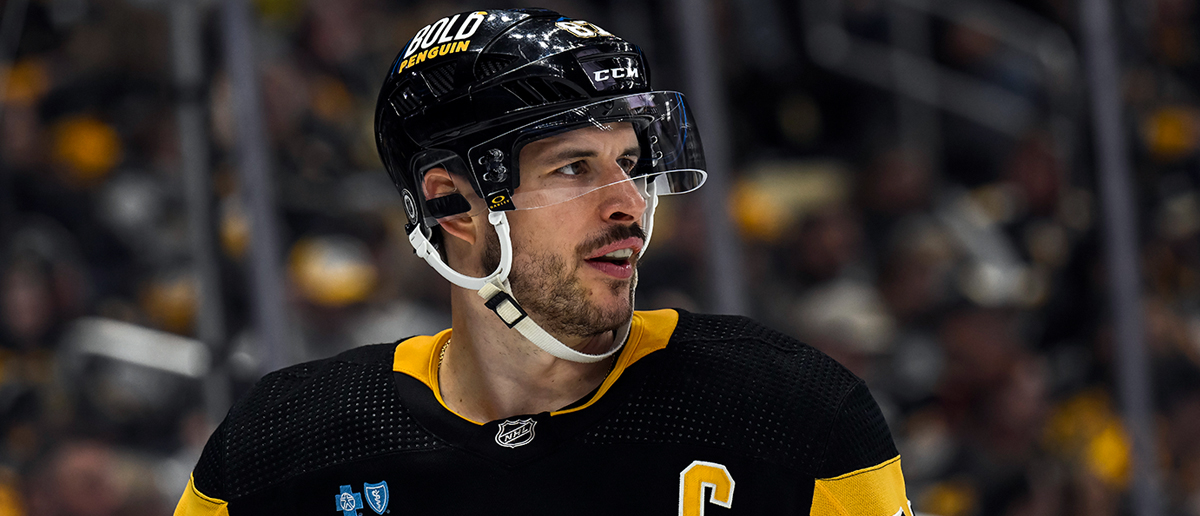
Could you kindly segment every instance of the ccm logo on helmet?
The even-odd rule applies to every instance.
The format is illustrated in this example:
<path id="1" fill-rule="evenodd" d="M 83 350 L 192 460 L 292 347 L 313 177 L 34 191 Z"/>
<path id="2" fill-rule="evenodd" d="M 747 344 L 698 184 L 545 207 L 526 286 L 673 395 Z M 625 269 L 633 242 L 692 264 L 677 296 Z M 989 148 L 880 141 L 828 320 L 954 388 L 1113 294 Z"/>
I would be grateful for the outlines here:
<path id="1" fill-rule="evenodd" d="M 435 22 L 420 29 L 410 42 L 404 53 L 404 58 L 409 58 L 419 50 L 427 49 L 433 46 L 467 39 L 475 33 L 485 19 L 487 12 L 479 11 L 469 14 L 459 22 L 461 15 L 457 14 L 452 17 L 439 19 Z"/>
<path id="2" fill-rule="evenodd" d="M 606 81 L 610 79 L 635 78 L 639 77 L 639 70 L 635 67 L 627 67 L 623 68 L 617 68 L 600 70 L 593 72 L 593 77 L 596 82 Z"/>

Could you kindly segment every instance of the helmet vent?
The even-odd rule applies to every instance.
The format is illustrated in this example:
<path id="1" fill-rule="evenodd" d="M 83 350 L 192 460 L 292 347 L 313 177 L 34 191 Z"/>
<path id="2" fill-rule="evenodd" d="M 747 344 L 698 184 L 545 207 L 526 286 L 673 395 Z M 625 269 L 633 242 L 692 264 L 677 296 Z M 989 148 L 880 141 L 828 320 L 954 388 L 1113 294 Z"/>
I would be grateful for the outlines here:
<path id="1" fill-rule="evenodd" d="M 515 59 L 514 57 L 500 54 L 483 54 L 478 59 L 475 64 L 474 72 L 477 79 L 481 80 L 491 76 L 507 68 Z"/>
<path id="2" fill-rule="evenodd" d="M 558 81 L 549 81 L 549 83 L 554 89 L 561 99 L 566 100 L 575 100 L 587 98 L 586 94 L 568 84 Z"/>
<path id="3" fill-rule="evenodd" d="M 554 81 L 548 81 L 542 78 L 534 77 L 510 82 L 503 84 L 504 88 L 529 106 L 585 98 L 582 94 L 567 86 Z"/>
<path id="4" fill-rule="evenodd" d="M 451 62 L 431 69 L 424 72 L 423 75 L 432 93 L 439 96 L 453 89 L 454 83 L 453 76 L 456 63 Z"/>
<path id="5" fill-rule="evenodd" d="M 422 104 L 412 90 L 407 82 L 398 87 L 390 97 L 390 102 L 398 116 L 403 116 L 417 109 Z"/>

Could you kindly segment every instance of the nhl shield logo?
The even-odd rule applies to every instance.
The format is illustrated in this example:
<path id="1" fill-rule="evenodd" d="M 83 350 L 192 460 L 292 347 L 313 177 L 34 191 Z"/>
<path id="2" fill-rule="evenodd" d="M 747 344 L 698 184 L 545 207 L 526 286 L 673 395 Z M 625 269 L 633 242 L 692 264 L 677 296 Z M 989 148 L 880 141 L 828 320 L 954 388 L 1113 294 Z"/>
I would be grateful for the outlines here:
<path id="1" fill-rule="evenodd" d="M 364 483 L 364 497 L 368 506 L 377 514 L 382 515 L 387 509 L 389 498 L 389 493 L 386 481 L 374 484 L 368 483 Z"/>
<path id="2" fill-rule="evenodd" d="M 500 423 L 498 431 L 495 437 L 495 441 L 498 445 L 509 448 L 515 448 L 526 444 L 532 441 L 535 435 L 534 430 L 536 423 L 532 418 L 519 420 L 507 420 Z"/>

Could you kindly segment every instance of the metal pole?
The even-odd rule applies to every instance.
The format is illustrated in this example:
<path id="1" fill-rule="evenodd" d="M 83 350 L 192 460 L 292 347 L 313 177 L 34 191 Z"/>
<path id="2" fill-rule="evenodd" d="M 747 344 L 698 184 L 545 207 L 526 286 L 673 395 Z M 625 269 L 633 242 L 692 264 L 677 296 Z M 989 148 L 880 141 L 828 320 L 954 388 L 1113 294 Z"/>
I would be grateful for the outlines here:
<path id="1" fill-rule="evenodd" d="M 892 43 L 898 51 L 893 51 L 893 74 L 895 87 L 904 94 L 896 95 L 899 143 L 908 149 L 914 149 L 924 153 L 936 172 L 941 170 L 942 154 L 942 134 L 940 116 L 935 106 L 915 100 L 919 98 L 940 98 L 937 70 L 922 63 L 933 62 L 929 13 L 896 3 L 889 3 L 889 19 L 892 29 Z M 917 56 L 919 60 L 913 60 L 907 56 Z"/>
<path id="2" fill-rule="evenodd" d="M 0 95 L 1 99 L 6 93 L 10 67 L 14 63 L 24 25 L 29 0 L 11 0 L 5 4 L 3 19 L 0 23 L 0 57 L 0 64 L 6 65 L 0 71 Z"/>
<path id="3" fill-rule="evenodd" d="M 15 62 L 28 6 L 28 0 L 9 0 L 4 6 L 3 19 L 0 23 L 0 121 L 3 120 L 3 100 L 6 95 L 10 76 L 10 71 Z M 14 228 L 16 214 L 11 174 L 0 161 L 0 240 L 5 239 Z"/>
<path id="4" fill-rule="evenodd" d="M 728 125 L 722 91 L 721 72 L 717 64 L 720 52 L 713 45 L 713 35 L 718 33 L 711 19 L 711 4 L 704 0 L 675 0 L 674 5 L 678 22 L 678 34 L 684 60 L 685 81 L 704 140 L 705 157 L 709 174 L 706 186 L 700 190 L 700 201 L 707 207 L 705 222 L 708 228 L 708 263 L 712 300 L 710 308 L 721 313 L 746 314 L 748 309 L 745 294 L 744 266 L 741 254 L 741 245 L 733 226 L 729 209 L 729 178 L 732 171 L 727 129 Z"/>
<path id="5" fill-rule="evenodd" d="M 1096 155 L 1106 243 L 1105 256 L 1108 270 L 1116 349 L 1119 392 L 1127 426 L 1133 442 L 1133 509 L 1138 516 L 1156 516 L 1160 514 L 1158 472 L 1147 357 L 1143 340 L 1142 300 L 1140 286 L 1136 224 L 1137 216 L 1133 194 L 1130 165 L 1123 131 L 1119 71 L 1110 0 L 1085 0 L 1081 6 L 1085 62 L 1090 85 Z"/>
<path id="6" fill-rule="evenodd" d="M 196 338 L 206 345 L 214 359 L 223 355 L 226 328 L 221 300 L 220 278 L 212 212 L 213 197 L 210 176 L 209 147 L 202 95 L 204 84 L 200 21 L 196 0 L 175 0 L 168 5 L 175 84 L 178 96 L 176 113 L 180 144 L 181 166 L 184 182 L 191 250 L 198 301 L 196 324 Z M 214 360 L 213 369 L 204 379 L 205 408 L 210 422 L 219 424 L 230 404 L 229 384 L 220 360 Z"/>
<path id="7" fill-rule="evenodd" d="M 285 300 L 278 225 L 276 218 L 269 145 L 266 135 L 260 103 L 249 8 L 246 0 L 224 0 L 222 10 L 224 53 L 231 83 L 234 114 L 238 135 L 237 161 L 242 197 L 251 224 L 250 261 L 253 311 L 257 325 L 256 335 L 262 354 L 261 366 L 264 373 L 277 369 L 292 362 L 293 358 L 284 346 L 284 339 L 287 334 Z"/>

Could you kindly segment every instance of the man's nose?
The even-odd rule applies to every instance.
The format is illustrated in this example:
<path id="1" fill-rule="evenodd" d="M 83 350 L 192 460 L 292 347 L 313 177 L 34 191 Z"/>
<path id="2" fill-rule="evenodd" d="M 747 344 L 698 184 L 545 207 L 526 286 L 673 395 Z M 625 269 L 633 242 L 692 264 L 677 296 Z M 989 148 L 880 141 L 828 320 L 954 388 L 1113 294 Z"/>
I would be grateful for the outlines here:
<path id="1" fill-rule="evenodd" d="M 603 200 L 600 207 L 602 211 L 602 218 L 607 221 L 625 223 L 640 222 L 647 208 L 647 201 L 638 185 L 639 181 L 629 179 L 625 172 L 614 165 L 620 172 L 622 179 L 603 188 L 602 196 Z"/>

